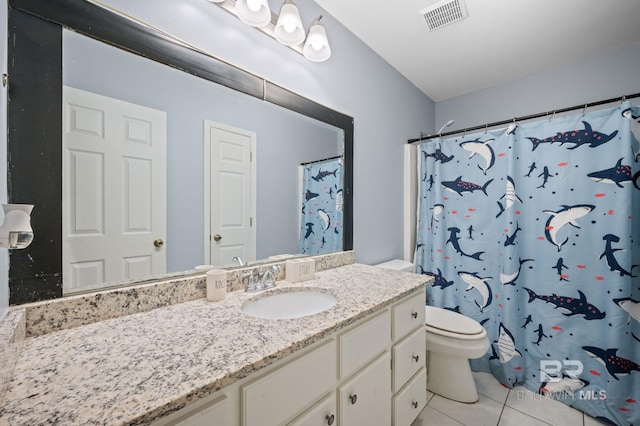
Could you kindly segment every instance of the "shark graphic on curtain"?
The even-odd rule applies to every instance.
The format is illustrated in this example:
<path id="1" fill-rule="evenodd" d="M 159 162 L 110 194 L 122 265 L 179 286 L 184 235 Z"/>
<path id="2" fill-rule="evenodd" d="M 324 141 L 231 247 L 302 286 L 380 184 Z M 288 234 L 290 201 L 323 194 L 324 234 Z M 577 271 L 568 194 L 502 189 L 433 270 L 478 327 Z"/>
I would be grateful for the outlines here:
<path id="1" fill-rule="evenodd" d="M 425 294 L 427 304 L 453 310 L 477 320 L 486 329 L 492 345 L 484 357 L 471 361 L 473 370 L 492 373 L 505 387 L 522 386 L 569 404 L 609 424 L 640 425 L 640 120 L 640 109 L 627 103 L 615 108 L 519 125 L 516 129 L 484 132 L 423 143 L 420 147 L 421 165 L 416 271 L 436 278 Z"/>
<path id="2" fill-rule="evenodd" d="M 342 206 L 343 202 L 342 159 L 335 159 L 327 161 L 311 164 L 304 166 L 302 188 L 301 224 L 299 242 L 299 253 L 311 255 L 333 252 L 342 250 Z"/>

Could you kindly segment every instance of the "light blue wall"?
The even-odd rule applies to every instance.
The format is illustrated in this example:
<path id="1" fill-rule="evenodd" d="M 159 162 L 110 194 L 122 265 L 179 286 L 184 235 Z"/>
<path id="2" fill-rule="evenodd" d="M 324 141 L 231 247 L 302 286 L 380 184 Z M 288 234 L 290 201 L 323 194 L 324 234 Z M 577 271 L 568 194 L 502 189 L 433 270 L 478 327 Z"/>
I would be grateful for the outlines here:
<path id="1" fill-rule="evenodd" d="M 7 124 L 6 120 L 7 112 L 6 106 L 7 102 L 7 90 L 0 85 L 1 96 L 0 97 L 0 195 L 0 203 L 6 203 L 7 199 L 7 183 L 6 179 L 7 173 L 7 164 L 6 153 L 7 139 L 6 134 Z M 8 288 L 8 266 L 9 258 L 8 251 L 4 249 L 0 249 L 0 318 L 4 317 L 8 304 L 9 295 Z M 3 0 L 0 6 L 0 40 L 7 40 L 7 10 L 6 1 Z M 7 48 L 6 43 L 0 43 L 0 62 L 1 64 L 0 73 L 4 73 L 7 68 Z"/>
<path id="2" fill-rule="evenodd" d="M 640 42 L 626 47 L 583 59 L 574 63 L 561 65 L 550 70 L 538 73 L 516 80 L 437 103 L 435 119 L 436 128 L 453 118 L 456 122 L 447 131 L 480 125 L 491 122 L 506 120 L 515 117 L 539 113 L 640 92 L 640 79 L 637 74 L 640 69 Z"/>

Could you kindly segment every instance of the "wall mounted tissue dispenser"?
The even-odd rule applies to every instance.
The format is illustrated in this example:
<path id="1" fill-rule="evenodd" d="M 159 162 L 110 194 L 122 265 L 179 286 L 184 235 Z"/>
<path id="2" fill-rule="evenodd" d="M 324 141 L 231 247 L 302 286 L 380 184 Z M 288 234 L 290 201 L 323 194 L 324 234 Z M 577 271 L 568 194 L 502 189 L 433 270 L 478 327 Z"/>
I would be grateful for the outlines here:
<path id="1" fill-rule="evenodd" d="M 33 240 L 34 236 L 30 221 L 30 215 L 34 206 L 25 204 L 3 204 L 2 207 L 4 211 L 4 221 L 0 229 L 0 248 L 15 249 L 23 249 L 29 246 Z"/>

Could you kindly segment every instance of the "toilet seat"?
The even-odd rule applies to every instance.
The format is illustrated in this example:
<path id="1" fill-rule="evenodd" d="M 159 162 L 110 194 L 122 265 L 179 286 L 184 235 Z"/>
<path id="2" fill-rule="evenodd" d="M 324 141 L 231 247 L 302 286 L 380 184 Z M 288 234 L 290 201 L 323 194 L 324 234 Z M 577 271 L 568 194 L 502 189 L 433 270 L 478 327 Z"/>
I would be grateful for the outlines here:
<path id="1" fill-rule="evenodd" d="M 464 339 L 473 339 L 482 338 L 486 333 L 485 329 L 476 321 L 458 313 L 444 309 L 430 306 L 426 306 L 425 326 L 427 331 L 449 337 Z"/>

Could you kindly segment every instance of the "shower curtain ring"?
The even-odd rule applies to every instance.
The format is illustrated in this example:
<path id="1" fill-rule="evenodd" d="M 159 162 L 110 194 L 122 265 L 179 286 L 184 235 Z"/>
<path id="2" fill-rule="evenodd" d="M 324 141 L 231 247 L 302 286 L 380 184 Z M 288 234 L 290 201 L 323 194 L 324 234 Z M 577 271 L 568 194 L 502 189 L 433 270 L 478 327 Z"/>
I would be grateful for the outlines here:
<path id="1" fill-rule="evenodd" d="M 584 104 L 586 105 L 584 106 L 582 112 L 582 116 L 584 116 L 586 112 L 586 110 L 588 106 L 588 104 Z"/>
<path id="2" fill-rule="evenodd" d="M 486 124 L 485 127 L 485 134 L 487 134 L 488 130 L 488 124 Z"/>
<path id="3" fill-rule="evenodd" d="M 554 109 L 552 113 L 552 114 L 548 121 L 551 122 L 552 120 L 555 116 L 556 111 Z"/>
<path id="4" fill-rule="evenodd" d="M 622 106 L 626 100 L 626 95 L 623 95 L 621 99 L 621 103 L 620 106 Z"/>

